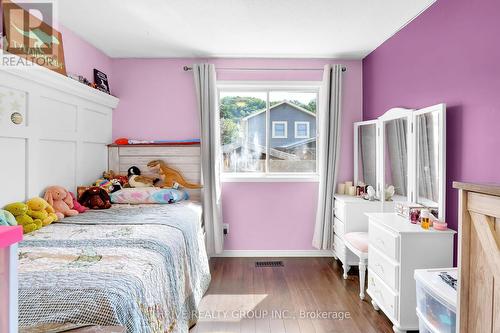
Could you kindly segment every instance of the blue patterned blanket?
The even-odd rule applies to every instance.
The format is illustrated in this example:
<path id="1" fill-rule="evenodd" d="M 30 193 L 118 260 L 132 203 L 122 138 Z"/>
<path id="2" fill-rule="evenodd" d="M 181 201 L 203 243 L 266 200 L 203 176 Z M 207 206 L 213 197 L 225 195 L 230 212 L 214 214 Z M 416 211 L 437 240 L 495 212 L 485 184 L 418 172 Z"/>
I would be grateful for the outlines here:
<path id="1" fill-rule="evenodd" d="M 198 305 L 210 282 L 209 266 L 204 244 L 201 207 L 191 201 L 168 205 L 115 205 L 110 210 L 92 211 L 57 222 L 28 235 L 19 247 L 19 323 L 21 332 L 58 332 L 70 328 L 91 325 L 125 326 L 128 332 L 148 333 L 187 332 L 189 327 L 194 324 L 197 317 Z"/>

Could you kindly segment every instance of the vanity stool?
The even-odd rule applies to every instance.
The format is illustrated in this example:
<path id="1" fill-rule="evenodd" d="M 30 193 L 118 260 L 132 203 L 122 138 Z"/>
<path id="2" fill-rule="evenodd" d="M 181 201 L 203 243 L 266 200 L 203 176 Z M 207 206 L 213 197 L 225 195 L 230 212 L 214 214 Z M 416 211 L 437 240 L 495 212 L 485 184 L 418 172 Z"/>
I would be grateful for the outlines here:
<path id="1" fill-rule="evenodd" d="M 368 245 L 369 241 L 367 232 L 351 232 L 344 235 L 344 239 L 346 248 L 359 258 L 359 280 L 360 292 L 359 296 L 362 301 L 365 296 L 365 280 L 366 272 L 368 261 Z M 344 278 L 346 278 L 346 272 L 344 272 Z"/>

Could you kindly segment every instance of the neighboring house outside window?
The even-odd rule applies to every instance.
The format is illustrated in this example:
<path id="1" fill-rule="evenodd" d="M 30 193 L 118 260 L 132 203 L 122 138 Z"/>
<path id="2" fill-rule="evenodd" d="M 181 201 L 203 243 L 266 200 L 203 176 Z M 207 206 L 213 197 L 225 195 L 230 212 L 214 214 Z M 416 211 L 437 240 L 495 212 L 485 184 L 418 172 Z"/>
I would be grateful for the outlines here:
<path id="1" fill-rule="evenodd" d="M 279 149 L 283 147 L 304 141 L 304 138 L 295 137 L 295 122 L 308 123 L 310 128 L 309 133 L 316 133 L 316 114 L 297 106 L 290 102 L 285 101 L 272 105 L 269 109 L 269 131 L 268 129 L 269 147 Z M 241 119 L 240 123 L 244 131 L 244 135 L 248 141 L 253 141 L 256 136 L 256 143 L 262 146 L 266 146 L 266 109 L 259 110 Z"/>
<path id="2" fill-rule="evenodd" d="M 286 138 L 288 137 L 287 128 L 287 121 L 273 121 L 272 124 L 272 138 Z"/>
<path id="3" fill-rule="evenodd" d="M 230 82 L 219 84 L 219 102 L 220 108 L 222 156 L 223 162 L 223 181 L 245 178 L 261 179 L 286 176 L 292 178 L 299 177 L 317 179 L 317 111 L 317 104 L 320 84 L 298 82 L 289 86 L 267 85 L 260 85 Z"/>
<path id="4" fill-rule="evenodd" d="M 296 121 L 295 124 L 295 138 L 309 138 L 310 136 L 310 123 L 308 122 L 300 121 Z"/>

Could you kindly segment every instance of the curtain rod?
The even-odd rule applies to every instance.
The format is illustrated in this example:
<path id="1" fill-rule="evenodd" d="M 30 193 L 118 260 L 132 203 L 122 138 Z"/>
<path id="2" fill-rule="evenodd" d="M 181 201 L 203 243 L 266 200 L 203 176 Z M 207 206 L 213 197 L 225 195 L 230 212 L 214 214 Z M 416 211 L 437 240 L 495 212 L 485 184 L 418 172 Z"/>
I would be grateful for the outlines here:
<path id="1" fill-rule="evenodd" d="M 322 71 L 325 69 L 321 68 L 216 68 L 217 70 L 228 71 Z M 183 68 L 184 71 L 191 71 L 193 67 L 185 66 Z M 342 72 L 344 72 L 347 70 L 346 67 L 342 67 Z"/>

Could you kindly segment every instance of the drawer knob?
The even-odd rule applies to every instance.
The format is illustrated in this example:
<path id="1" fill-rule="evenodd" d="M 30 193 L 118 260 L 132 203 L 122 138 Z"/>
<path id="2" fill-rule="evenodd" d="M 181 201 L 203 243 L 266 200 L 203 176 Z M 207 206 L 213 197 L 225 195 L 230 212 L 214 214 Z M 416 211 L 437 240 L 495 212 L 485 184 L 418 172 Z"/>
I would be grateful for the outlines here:
<path id="1" fill-rule="evenodd" d="M 380 239 L 382 238 L 377 238 L 377 241 L 383 246 L 385 246 L 385 244 L 384 240 Z"/>
<path id="2" fill-rule="evenodd" d="M 15 112 L 11 114 L 11 119 L 12 123 L 16 124 L 17 125 L 21 124 L 23 122 L 23 118 L 22 114 L 18 112 Z"/>
<path id="3" fill-rule="evenodd" d="M 381 272 L 384 273 L 384 268 L 380 263 L 376 263 L 376 265 L 374 266 L 378 267 Z"/>

